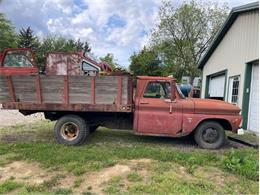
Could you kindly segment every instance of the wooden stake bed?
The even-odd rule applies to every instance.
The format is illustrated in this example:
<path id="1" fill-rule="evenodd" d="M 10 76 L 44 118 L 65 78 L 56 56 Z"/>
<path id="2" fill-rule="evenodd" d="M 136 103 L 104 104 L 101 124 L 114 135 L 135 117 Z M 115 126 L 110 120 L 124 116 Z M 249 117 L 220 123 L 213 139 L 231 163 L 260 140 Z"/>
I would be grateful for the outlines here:
<path id="1" fill-rule="evenodd" d="M 0 75 L 0 103 L 2 103 L 4 109 L 34 110 L 65 111 L 99 112 L 132 112 L 132 106 L 133 102 L 132 97 L 132 79 L 128 76 L 102 76 L 98 77 L 82 76 L 72 76 L 64 75 L 66 76 L 48 75 L 16 75 L 10 76 Z"/>

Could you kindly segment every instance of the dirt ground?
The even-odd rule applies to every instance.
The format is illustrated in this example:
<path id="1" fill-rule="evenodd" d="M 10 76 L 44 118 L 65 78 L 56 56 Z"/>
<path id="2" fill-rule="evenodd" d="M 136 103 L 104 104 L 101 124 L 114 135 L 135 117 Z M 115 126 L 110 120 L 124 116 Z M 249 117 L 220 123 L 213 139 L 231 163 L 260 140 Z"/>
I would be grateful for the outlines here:
<path id="1" fill-rule="evenodd" d="M 39 113 L 30 115 L 29 116 L 25 116 L 18 111 L 19 110 L 1 110 L 0 108 L 0 126 L 8 126 L 20 124 L 30 123 L 42 120 L 44 120 L 44 116 L 43 113 Z"/>

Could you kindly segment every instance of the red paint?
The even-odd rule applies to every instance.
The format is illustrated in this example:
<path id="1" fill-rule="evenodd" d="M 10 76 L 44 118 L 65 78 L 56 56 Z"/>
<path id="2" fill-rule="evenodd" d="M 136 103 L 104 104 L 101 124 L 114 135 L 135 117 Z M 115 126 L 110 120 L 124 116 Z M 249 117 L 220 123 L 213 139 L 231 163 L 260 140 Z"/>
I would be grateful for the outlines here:
<path id="1" fill-rule="evenodd" d="M 0 59 L 0 74 L 9 75 L 23 75 L 38 74 L 39 71 L 35 63 L 35 56 L 33 52 L 29 49 L 19 48 L 21 49 L 5 49 L 2 53 Z M 4 64 L 4 60 L 7 54 L 14 52 L 20 52 L 18 53 L 28 52 L 32 55 L 32 59 L 28 59 L 28 61 L 30 61 L 32 65 L 32 67 L 5 67 Z"/>
<path id="2" fill-rule="evenodd" d="M 91 102 L 92 104 L 96 104 L 95 89 L 95 77 L 92 77 L 91 80 Z"/>
<path id="3" fill-rule="evenodd" d="M 122 107 L 125 107 L 129 105 L 123 105 L 119 107 L 117 105 L 113 104 L 69 104 L 49 103 L 44 103 L 40 104 L 36 103 L 31 103 L 11 102 L 7 102 L 2 104 L 3 109 L 13 109 L 24 110 L 31 111 L 29 110 L 38 111 L 62 111 L 81 112 L 121 112 L 125 113 L 127 112 L 131 114 L 132 110 L 127 110 Z"/>
<path id="4" fill-rule="evenodd" d="M 11 99 L 12 102 L 16 102 L 16 98 L 14 89 L 12 80 L 11 76 L 6 76 L 8 88 L 9 90 L 9 95 Z"/>
<path id="5" fill-rule="evenodd" d="M 133 104 L 133 82 L 131 77 L 129 77 L 128 82 L 128 89 L 129 87 L 128 94 L 129 94 L 128 97 L 128 104 Z"/>
<path id="6" fill-rule="evenodd" d="M 175 79 L 170 78 L 141 76 L 142 77 L 138 77 L 135 101 L 134 124 L 135 133 L 143 135 L 152 135 L 159 136 L 164 135 L 176 137 L 188 134 L 195 130 L 198 125 L 205 120 L 225 120 L 230 124 L 231 128 L 230 130 L 235 131 L 237 130 L 242 119 L 241 115 L 239 115 L 240 109 L 236 106 L 222 101 L 214 100 L 206 100 L 193 98 L 182 99 L 176 88 Z M 167 82 L 172 83 L 172 101 L 158 98 L 147 98 L 143 97 L 145 89 L 149 82 L 150 81 Z"/>
<path id="7" fill-rule="evenodd" d="M 42 97 L 41 84 L 40 77 L 38 74 L 35 78 L 36 88 L 37 100 L 39 104 L 40 102 L 40 105 L 43 101 Z"/>

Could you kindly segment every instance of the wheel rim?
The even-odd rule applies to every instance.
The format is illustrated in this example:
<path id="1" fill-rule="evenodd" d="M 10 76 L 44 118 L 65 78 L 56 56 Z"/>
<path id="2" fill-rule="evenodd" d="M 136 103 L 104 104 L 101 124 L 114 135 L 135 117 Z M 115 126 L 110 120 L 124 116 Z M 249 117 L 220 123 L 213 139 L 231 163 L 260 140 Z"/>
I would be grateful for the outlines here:
<path id="1" fill-rule="evenodd" d="M 71 141 L 76 139 L 77 138 L 79 133 L 79 129 L 78 125 L 74 124 L 76 123 L 70 122 L 66 122 L 68 123 L 63 124 L 60 130 L 60 132 L 62 136 L 65 140 Z"/>
<path id="2" fill-rule="evenodd" d="M 204 130 L 203 129 L 202 136 L 203 141 L 211 144 L 216 142 L 218 140 L 219 136 L 218 130 L 212 127 L 208 128 Z"/>

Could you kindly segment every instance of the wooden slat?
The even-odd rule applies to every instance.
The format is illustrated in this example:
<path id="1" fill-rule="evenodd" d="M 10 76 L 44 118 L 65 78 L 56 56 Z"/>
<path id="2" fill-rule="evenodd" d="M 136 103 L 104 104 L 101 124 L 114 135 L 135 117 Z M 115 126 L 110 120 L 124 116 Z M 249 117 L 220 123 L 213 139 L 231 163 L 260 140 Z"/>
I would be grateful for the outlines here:
<path id="1" fill-rule="evenodd" d="M 127 85 L 128 89 L 128 99 L 127 104 L 129 104 L 129 105 L 133 103 L 133 83 L 131 77 L 129 77 L 128 80 L 128 87 Z"/>
<path id="2" fill-rule="evenodd" d="M 95 77 L 92 77 L 91 82 L 91 102 L 92 104 L 96 104 L 96 100 L 95 85 Z"/>
<path id="3" fill-rule="evenodd" d="M 64 76 L 58 76 L 45 75 L 41 76 L 41 82 L 43 101 L 45 103 L 64 103 Z"/>
<path id="4" fill-rule="evenodd" d="M 69 104 L 69 79 L 68 75 L 65 75 L 64 78 L 64 102 L 65 104 Z"/>
<path id="5" fill-rule="evenodd" d="M 118 77 L 117 90 L 117 105 L 121 105 L 122 103 L 122 77 L 120 76 Z"/>

